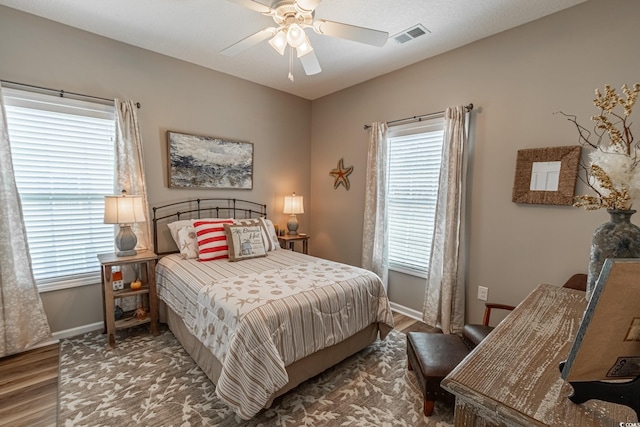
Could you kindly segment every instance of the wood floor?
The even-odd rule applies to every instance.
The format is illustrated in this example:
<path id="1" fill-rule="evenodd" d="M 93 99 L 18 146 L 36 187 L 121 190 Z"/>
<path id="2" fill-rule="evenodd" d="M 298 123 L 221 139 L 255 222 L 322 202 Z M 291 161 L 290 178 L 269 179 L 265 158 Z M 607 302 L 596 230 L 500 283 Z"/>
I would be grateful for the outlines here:
<path id="1" fill-rule="evenodd" d="M 401 314 L 394 312 L 393 315 L 394 319 L 394 323 L 395 329 L 406 334 L 407 333 L 412 331 L 427 332 L 442 332 L 439 330 L 437 330 L 429 326 L 422 322 Z"/>
<path id="2" fill-rule="evenodd" d="M 59 354 L 59 344 L 54 344 L 0 359 L 0 426 L 22 427 L 41 426 L 56 426 Z"/>
<path id="3" fill-rule="evenodd" d="M 0 358 L 0 427 L 45 427 L 56 426 L 59 359 L 59 346 L 56 344 L 25 352 L 17 355 Z M 398 313 L 394 313 L 394 320 L 396 329 L 405 333 L 411 331 L 430 331 L 430 328 L 423 323 Z"/>

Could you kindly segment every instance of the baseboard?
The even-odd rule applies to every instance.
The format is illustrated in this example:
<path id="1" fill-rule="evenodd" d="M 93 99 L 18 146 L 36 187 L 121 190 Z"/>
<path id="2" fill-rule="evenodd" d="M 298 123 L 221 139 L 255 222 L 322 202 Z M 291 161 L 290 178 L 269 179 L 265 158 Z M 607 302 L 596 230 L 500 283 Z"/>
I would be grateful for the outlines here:
<path id="1" fill-rule="evenodd" d="M 104 328 L 104 322 L 98 322 L 90 324 L 55 332 L 51 334 L 54 340 L 59 340 L 72 337 Z"/>
<path id="2" fill-rule="evenodd" d="M 401 305 L 393 302 L 390 302 L 390 306 L 392 310 L 393 311 L 419 321 L 422 321 L 422 314 L 421 312 Z"/>

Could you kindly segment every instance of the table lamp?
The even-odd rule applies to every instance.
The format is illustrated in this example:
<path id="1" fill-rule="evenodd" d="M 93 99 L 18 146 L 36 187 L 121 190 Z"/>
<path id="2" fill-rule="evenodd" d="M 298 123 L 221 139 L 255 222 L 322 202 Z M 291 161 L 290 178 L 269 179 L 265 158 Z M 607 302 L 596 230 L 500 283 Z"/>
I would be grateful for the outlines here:
<path id="1" fill-rule="evenodd" d="M 137 254 L 135 247 L 137 243 L 137 238 L 131 227 L 131 223 L 146 222 L 143 206 L 142 196 L 129 196 L 124 189 L 121 196 L 105 196 L 104 224 L 120 224 L 120 229 L 115 239 L 115 243 L 117 250 L 116 255 L 120 257 L 125 256 L 132 256 Z"/>
<path id="2" fill-rule="evenodd" d="M 300 214 L 304 213 L 303 202 L 303 196 L 296 196 L 294 192 L 291 196 L 285 196 L 284 207 L 283 213 L 291 215 L 287 223 L 288 233 L 290 235 L 298 235 L 297 231 L 299 223 L 297 219 L 296 214 Z"/>

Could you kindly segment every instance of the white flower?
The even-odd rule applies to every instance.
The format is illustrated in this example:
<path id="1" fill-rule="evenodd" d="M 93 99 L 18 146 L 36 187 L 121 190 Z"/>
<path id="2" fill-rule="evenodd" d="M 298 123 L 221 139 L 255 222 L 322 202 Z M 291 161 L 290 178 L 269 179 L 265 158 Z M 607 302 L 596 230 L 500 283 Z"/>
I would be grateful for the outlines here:
<path id="1" fill-rule="evenodd" d="M 587 165 L 582 164 L 586 175 L 585 183 L 595 191 L 596 195 L 577 196 L 575 206 L 579 206 L 589 209 L 596 209 L 604 207 L 610 209 L 630 209 L 633 199 L 640 199 L 640 149 L 634 141 L 630 127 L 632 122 L 629 118 L 640 91 L 640 84 L 636 83 L 632 90 L 625 85 L 621 86 L 625 97 L 617 95 L 614 89 L 607 84 L 603 94 L 596 88 L 596 98 L 593 103 L 601 110 L 599 115 L 595 115 L 591 118 L 595 125 L 592 133 L 579 125 L 573 115 L 568 119 L 575 124 L 579 132 L 579 140 L 583 146 L 592 150 L 588 157 L 589 161 Z"/>
<path id="2" fill-rule="evenodd" d="M 595 151 L 590 154 L 591 164 L 595 164 L 601 167 L 609 177 L 616 189 L 622 189 L 623 187 L 630 189 L 633 167 L 633 161 L 631 157 L 625 154 L 619 152 L 611 147 L 606 147 Z"/>

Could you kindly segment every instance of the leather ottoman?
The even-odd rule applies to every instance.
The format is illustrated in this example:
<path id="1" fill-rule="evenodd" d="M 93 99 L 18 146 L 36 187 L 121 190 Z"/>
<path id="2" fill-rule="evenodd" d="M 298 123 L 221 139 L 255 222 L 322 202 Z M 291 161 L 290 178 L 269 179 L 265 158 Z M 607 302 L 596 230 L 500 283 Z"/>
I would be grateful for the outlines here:
<path id="1" fill-rule="evenodd" d="M 423 411 L 425 416 L 431 416 L 434 406 L 436 400 L 454 402 L 454 396 L 440 387 L 440 382 L 468 355 L 470 351 L 461 338 L 457 335 L 417 332 L 408 332 L 407 337 L 408 370 L 415 370 L 420 387 L 424 397 Z"/>

